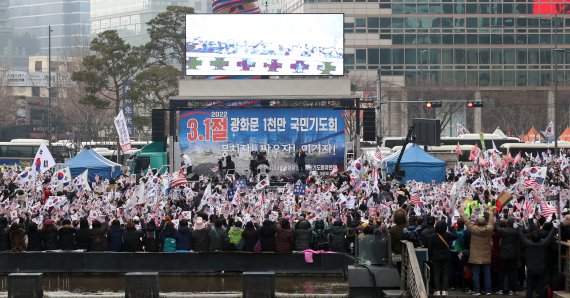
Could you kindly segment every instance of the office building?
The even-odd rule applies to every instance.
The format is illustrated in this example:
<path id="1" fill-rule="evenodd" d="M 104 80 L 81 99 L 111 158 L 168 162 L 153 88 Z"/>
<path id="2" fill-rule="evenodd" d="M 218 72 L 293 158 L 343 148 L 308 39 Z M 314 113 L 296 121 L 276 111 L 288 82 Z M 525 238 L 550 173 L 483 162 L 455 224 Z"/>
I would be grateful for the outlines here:
<path id="1" fill-rule="evenodd" d="M 166 11 L 167 7 L 172 5 L 189 6 L 189 0 L 125 0 L 121 1 L 107 0 L 91 0 L 91 30 L 92 36 L 107 30 L 117 30 L 120 37 L 133 46 L 143 45 L 149 41 L 149 37 L 146 23 L 152 19 L 161 12 Z M 203 9 L 211 9 L 211 3 L 209 4 L 200 2 Z"/>
<path id="2" fill-rule="evenodd" d="M 539 1 L 518 2 L 500 0 L 486 1 L 471 1 L 369 0 L 365 2 L 361 0 L 284 0 L 283 13 L 345 13 L 345 63 L 348 74 L 362 90 L 374 91 L 379 74 L 383 91 L 399 93 L 398 98 L 391 98 L 382 108 L 387 112 L 385 126 L 397 127 L 384 135 L 405 135 L 410 117 L 411 104 L 393 104 L 392 100 L 421 100 L 422 91 L 441 90 L 470 92 L 471 99 L 482 99 L 492 105 L 501 105 L 496 92 L 511 91 L 515 94 L 537 94 L 535 109 L 547 110 L 548 120 L 553 120 L 558 109 L 558 132 L 568 125 L 568 99 L 556 94 L 570 90 L 570 56 L 565 53 L 570 43 L 570 24 L 565 5 Z M 469 111 L 462 110 L 464 120 L 471 119 L 474 125 L 469 125 L 474 131 L 480 131 L 484 125 L 486 112 L 480 108 Z M 548 122 L 546 118 L 543 122 L 534 124 L 544 128 Z M 553 76 L 558 68 L 558 80 Z M 484 130 L 491 131 L 496 127 L 488 127 Z"/>
<path id="3" fill-rule="evenodd" d="M 14 40 L 13 48 L 14 62 L 11 68 L 25 70 L 28 65 L 27 57 L 38 55 L 48 55 L 49 41 L 49 26 L 51 26 L 51 45 L 52 55 L 65 56 L 83 55 L 88 48 L 89 40 L 89 20 L 90 0 L 10 0 L 8 6 L 9 24 L 13 28 Z"/>

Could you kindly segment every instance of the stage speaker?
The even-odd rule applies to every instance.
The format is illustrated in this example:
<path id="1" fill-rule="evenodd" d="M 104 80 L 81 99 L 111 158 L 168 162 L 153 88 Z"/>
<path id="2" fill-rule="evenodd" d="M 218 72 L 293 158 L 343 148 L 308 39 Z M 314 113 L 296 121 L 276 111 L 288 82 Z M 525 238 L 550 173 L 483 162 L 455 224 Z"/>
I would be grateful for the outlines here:
<path id="1" fill-rule="evenodd" d="M 441 123 L 439 119 L 430 119 L 416 118 L 411 120 L 414 127 L 414 131 L 416 138 L 416 142 L 418 145 L 433 146 L 441 146 Z"/>
<path id="2" fill-rule="evenodd" d="M 162 110 L 154 109 L 153 108 L 151 116 L 152 126 L 152 132 L 151 136 L 153 142 L 158 141 L 166 141 L 166 116 L 165 118 L 166 111 Z"/>
<path id="3" fill-rule="evenodd" d="M 363 127 L 363 141 L 368 141 L 375 142 L 376 140 L 376 119 L 375 110 L 373 109 L 364 109 L 363 112 L 363 119 L 362 123 Z"/>

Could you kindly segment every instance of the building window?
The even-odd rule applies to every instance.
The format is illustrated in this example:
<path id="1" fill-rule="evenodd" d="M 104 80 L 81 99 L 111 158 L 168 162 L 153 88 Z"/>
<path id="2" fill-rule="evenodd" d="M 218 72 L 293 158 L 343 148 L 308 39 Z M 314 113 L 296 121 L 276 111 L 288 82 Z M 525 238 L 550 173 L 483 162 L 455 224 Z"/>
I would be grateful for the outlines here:
<path id="1" fill-rule="evenodd" d="M 366 50 L 364 49 L 356 49 L 356 64 L 366 64 Z"/>
<path id="2" fill-rule="evenodd" d="M 32 87 L 32 96 L 37 97 L 41 96 L 40 95 L 40 88 L 38 87 Z"/>
<path id="3" fill-rule="evenodd" d="M 34 66 L 35 71 L 40 72 L 42 71 L 42 61 L 36 61 L 35 64 L 35 68 Z"/>

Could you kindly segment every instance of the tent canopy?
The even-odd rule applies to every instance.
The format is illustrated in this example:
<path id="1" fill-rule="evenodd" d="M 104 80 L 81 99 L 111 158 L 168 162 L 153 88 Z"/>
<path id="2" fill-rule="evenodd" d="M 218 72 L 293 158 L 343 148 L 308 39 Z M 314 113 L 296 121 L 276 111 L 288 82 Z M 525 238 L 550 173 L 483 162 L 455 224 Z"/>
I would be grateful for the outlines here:
<path id="1" fill-rule="evenodd" d="M 83 171 L 88 170 L 89 181 L 95 181 L 95 176 L 99 176 L 103 179 L 115 178 L 121 174 L 121 165 L 113 162 L 103 157 L 92 149 L 83 150 L 73 158 L 64 164 L 65 167 L 69 167 L 72 177 L 80 175 Z"/>
<path id="2" fill-rule="evenodd" d="M 434 180 L 439 183 L 444 181 L 446 172 L 446 162 L 434 157 L 427 153 L 416 144 L 407 146 L 400 163 L 400 169 L 405 171 L 405 175 L 402 180 L 404 183 L 412 180 L 430 183 Z M 389 156 L 381 162 L 386 166 L 389 173 L 393 172 L 399 155 L 399 151 Z"/>
<path id="3" fill-rule="evenodd" d="M 532 127 L 529 131 L 522 139 L 523 142 L 530 142 L 543 141 L 544 139 L 540 133 L 536 130 L 534 126 L 532 126 Z"/>

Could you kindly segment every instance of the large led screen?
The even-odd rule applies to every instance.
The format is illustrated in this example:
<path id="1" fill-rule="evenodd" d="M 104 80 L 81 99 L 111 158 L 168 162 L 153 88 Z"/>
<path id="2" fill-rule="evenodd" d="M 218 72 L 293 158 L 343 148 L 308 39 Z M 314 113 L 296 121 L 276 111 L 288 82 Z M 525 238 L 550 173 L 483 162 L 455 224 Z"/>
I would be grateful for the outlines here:
<path id="1" fill-rule="evenodd" d="M 277 75 L 300 76 L 323 75 L 343 75 L 343 14 L 188 14 L 186 18 L 186 75 L 197 76 L 212 76 L 227 75 L 231 76 L 250 75 Z"/>
<path id="2" fill-rule="evenodd" d="M 534 0 L 533 7 L 533 14 L 547 14 L 551 15 L 562 14 L 570 14 L 570 0 Z"/>

